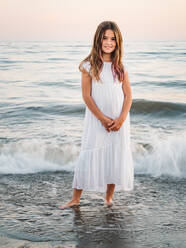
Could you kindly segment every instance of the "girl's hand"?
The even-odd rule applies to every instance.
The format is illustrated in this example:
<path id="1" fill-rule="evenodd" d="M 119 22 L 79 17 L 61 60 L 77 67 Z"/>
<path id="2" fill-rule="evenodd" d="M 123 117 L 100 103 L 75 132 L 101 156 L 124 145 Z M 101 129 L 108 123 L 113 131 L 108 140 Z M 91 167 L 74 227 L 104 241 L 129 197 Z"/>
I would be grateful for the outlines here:
<path id="1" fill-rule="evenodd" d="M 102 125 L 103 125 L 108 132 L 110 132 L 109 128 L 114 124 L 114 123 L 113 119 L 107 116 L 104 116 L 101 120 Z"/>
<path id="2" fill-rule="evenodd" d="M 120 118 L 119 117 L 114 120 L 114 124 L 107 129 L 110 131 L 118 131 L 121 127 L 124 121 Z"/>

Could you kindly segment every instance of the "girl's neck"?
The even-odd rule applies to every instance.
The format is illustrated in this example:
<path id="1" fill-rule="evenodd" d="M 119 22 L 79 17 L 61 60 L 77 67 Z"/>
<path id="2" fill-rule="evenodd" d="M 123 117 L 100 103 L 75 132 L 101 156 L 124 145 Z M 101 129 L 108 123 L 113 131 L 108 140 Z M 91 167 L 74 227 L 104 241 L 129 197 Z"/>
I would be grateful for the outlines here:
<path id="1" fill-rule="evenodd" d="M 111 58 L 110 54 L 103 54 L 103 58 L 104 62 L 111 62 L 112 61 Z"/>

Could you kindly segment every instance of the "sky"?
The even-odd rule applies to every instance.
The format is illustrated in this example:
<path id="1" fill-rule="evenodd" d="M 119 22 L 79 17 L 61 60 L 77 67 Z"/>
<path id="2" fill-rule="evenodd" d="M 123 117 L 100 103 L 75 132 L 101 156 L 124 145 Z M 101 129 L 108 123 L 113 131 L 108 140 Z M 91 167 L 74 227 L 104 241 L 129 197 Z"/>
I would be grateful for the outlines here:
<path id="1" fill-rule="evenodd" d="M 186 0 L 97 0 L 12 0 L 0 0 L 0 41 L 88 41 L 92 40 L 97 27 L 102 21 L 110 20 L 117 23 L 122 33 L 124 40 L 133 41 L 186 41 L 186 30 L 185 26 L 186 22 Z"/>

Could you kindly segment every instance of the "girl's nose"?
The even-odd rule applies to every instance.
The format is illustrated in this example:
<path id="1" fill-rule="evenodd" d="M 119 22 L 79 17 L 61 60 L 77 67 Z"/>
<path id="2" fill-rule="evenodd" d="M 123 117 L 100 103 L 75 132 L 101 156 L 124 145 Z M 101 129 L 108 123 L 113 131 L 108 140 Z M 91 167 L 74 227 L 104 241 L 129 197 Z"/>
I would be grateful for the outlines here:
<path id="1" fill-rule="evenodd" d="M 113 42 L 111 40 L 107 40 L 107 45 L 109 45 Z"/>

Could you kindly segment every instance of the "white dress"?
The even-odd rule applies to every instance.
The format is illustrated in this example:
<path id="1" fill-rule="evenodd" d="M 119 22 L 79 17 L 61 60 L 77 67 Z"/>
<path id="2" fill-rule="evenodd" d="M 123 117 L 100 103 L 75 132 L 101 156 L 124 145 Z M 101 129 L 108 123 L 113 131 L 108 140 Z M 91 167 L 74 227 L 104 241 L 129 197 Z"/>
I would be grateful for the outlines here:
<path id="1" fill-rule="evenodd" d="M 81 143 L 81 148 L 79 156 L 75 163 L 74 176 L 72 186 L 72 188 L 81 189 L 88 191 L 106 192 L 107 184 L 115 184 L 115 191 L 125 190 L 126 191 L 133 190 L 134 184 L 134 173 L 133 162 L 130 139 L 130 111 L 127 117 L 118 131 L 110 131 L 109 133 L 97 118 L 89 109 L 87 105 L 86 106 L 85 115 L 83 125 L 83 133 Z M 104 62 L 103 68 L 100 76 L 101 82 L 96 82 L 92 79 L 92 86 L 91 95 L 99 109 L 106 115 L 114 119 L 120 116 L 124 99 L 124 96 L 122 88 L 122 84 L 117 80 L 115 83 L 111 69 L 111 62 Z M 89 73 L 90 67 L 90 62 L 84 62 L 83 66 Z"/>

